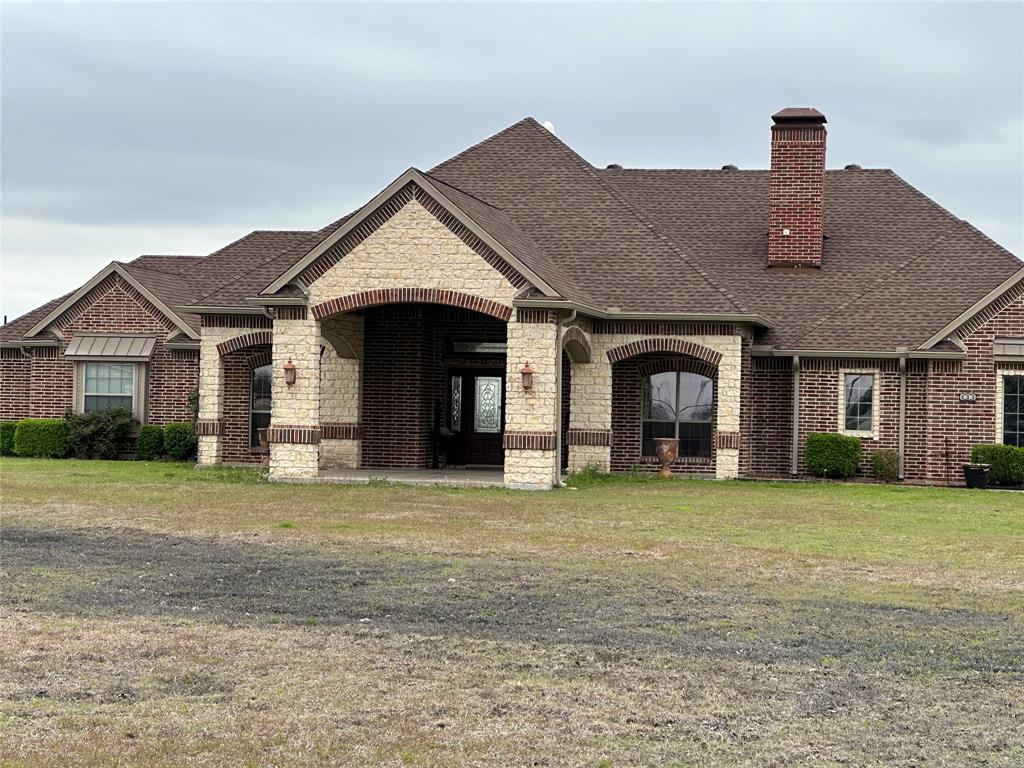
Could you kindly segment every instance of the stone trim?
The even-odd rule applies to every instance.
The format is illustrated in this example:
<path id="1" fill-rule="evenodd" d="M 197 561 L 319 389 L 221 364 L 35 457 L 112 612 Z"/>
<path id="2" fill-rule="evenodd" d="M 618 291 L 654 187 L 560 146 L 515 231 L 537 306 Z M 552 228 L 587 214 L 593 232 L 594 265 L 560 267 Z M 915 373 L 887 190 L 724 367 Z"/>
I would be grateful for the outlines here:
<path id="1" fill-rule="evenodd" d="M 556 436 L 554 432 L 513 432 L 505 431 L 503 438 L 503 445 L 504 449 L 523 450 L 555 450 Z"/>
<path id="2" fill-rule="evenodd" d="M 199 419 L 196 423 L 196 432 L 197 436 L 219 436 L 221 433 L 222 425 L 220 419 Z"/>
<path id="3" fill-rule="evenodd" d="M 301 272 L 297 278 L 306 285 L 310 285 L 322 276 L 361 243 L 369 237 L 413 199 L 418 202 L 444 226 L 518 289 L 529 285 L 529 281 L 492 249 L 476 236 L 443 206 L 417 184 L 410 182 L 384 202 L 353 229 Z"/>
<path id="4" fill-rule="evenodd" d="M 272 332 L 268 329 L 240 335 L 223 342 L 217 344 L 217 353 L 222 357 L 227 354 L 252 346 L 272 344 Z"/>
<path id="5" fill-rule="evenodd" d="M 693 342 L 680 339 L 668 338 L 649 338 L 628 343 L 614 348 L 607 351 L 607 358 L 612 363 L 616 363 L 631 357 L 651 353 L 662 353 L 679 354 L 698 359 L 717 367 L 722 357 L 720 353 Z"/>
<path id="6" fill-rule="evenodd" d="M 567 444 L 571 446 L 573 445 L 592 446 L 610 446 L 612 443 L 612 430 L 594 430 L 576 429 L 570 428 L 567 432 Z"/>
<path id="7" fill-rule="evenodd" d="M 330 439 L 361 439 L 363 435 L 363 426 L 361 423 L 349 422 L 347 423 L 341 422 L 335 423 L 321 423 L 320 427 L 321 433 L 321 439 L 325 440 Z"/>
<path id="8" fill-rule="evenodd" d="M 586 335 L 580 327 L 576 326 L 570 326 L 564 329 L 562 339 L 563 347 L 573 363 L 590 363 L 592 360 L 592 351 L 590 343 Z"/>
<path id="9" fill-rule="evenodd" d="M 268 441 L 272 443 L 317 444 L 321 441 L 321 431 L 319 427 L 313 427 L 294 425 L 272 425 L 268 431 Z"/>
<path id="10" fill-rule="evenodd" d="M 331 315 L 348 312 L 365 307 L 399 303 L 422 303 L 441 304 L 471 310 L 492 316 L 507 322 L 512 314 L 512 308 L 491 300 L 455 291 L 433 288 L 385 288 L 361 292 L 331 299 L 316 305 L 312 309 L 313 317 L 318 320 Z"/>
<path id="11" fill-rule="evenodd" d="M 739 449 L 741 445 L 741 433 L 730 431 L 716 431 L 715 442 L 716 449 Z"/>
<path id="12" fill-rule="evenodd" d="M 878 368 L 840 368 L 838 372 L 838 416 L 837 431 L 842 434 L 877 441 L 880 433 L 881 409 L 882 370 Z M 872 399 L 872 425 L 871 430 L 846 430 L 845 425 L 845 412 L 846 408 L 845 395 L 845 378 L 847 374 L 856 374 L 869 375 L 873 376 Z"/>

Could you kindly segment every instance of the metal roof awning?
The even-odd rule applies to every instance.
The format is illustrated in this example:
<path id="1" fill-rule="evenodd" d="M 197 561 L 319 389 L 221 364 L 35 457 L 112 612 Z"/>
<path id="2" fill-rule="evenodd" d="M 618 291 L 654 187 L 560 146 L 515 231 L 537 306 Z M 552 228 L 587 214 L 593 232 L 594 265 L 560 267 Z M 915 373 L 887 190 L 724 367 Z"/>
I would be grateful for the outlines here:
<path id="1" fill-rule="evenodd" d="M 124 361 L 148 361 L 154 350 L 156 338 L 152 336 L 95 334 L 75 334 L 65 352 L 65 357 L 74 360 L 114 359 Z"/>

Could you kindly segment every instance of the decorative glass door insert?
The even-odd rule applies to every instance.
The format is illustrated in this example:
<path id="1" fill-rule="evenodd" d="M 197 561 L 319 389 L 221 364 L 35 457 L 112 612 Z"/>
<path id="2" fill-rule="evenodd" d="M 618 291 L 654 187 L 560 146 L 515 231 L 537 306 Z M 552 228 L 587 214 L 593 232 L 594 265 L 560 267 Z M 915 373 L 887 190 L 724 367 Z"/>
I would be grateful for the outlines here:
<path id="1" fill-rule="evenodd" d="M 502 381 L 501 377 L 477 376 L 475 380 L 474 430 L 479 433 L 499 433 L 501 429 L 502 399 Z"/>

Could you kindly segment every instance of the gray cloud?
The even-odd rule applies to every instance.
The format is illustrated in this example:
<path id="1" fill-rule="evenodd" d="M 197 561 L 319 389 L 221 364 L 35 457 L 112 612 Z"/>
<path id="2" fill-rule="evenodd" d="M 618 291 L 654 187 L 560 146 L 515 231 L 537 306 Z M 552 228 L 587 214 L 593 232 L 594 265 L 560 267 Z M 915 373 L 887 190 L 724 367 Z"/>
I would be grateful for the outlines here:
<path id="1" fill-rule="evenodd" d="M 654 167 L 767 166 L 769 114 L 784 105 L 816 105 L 829 116 L 829 166 L 889 167 L 1019 255 L 1024 251 L 1021 217 L 1024 120 L 1023 10 L 1021 4 L 680 4 L 522 5 L 370 4 L 9 4 L 3 4 L 2 311 L 13 316 L 79 284 L 109 261 L 149 252 L 206 253 L 253 228 L 315 228 L 358 206 L 410 165 L 428 167 L 528 114 L 554 123 L 560 136 L 594 163 Z"/>

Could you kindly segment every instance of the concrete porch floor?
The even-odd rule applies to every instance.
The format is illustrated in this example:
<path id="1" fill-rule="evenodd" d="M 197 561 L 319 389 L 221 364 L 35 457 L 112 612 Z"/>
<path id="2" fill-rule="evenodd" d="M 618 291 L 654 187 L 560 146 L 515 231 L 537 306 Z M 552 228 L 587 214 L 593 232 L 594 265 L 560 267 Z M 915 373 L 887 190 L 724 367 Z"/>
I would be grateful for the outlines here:
<path id="1" fill-rule="evenodd" d="M 472 468 L 420 469 L 381 468 L 369 469 L 360 468 L 356 469 L 322 469 L 316 482 L 330 483 L 368 484 L 372 481 L 383 481 L 400 484 L 457 487 L 500 487 L 504 485 L 504 474 L 501 468 L 476 469 Z"/>

